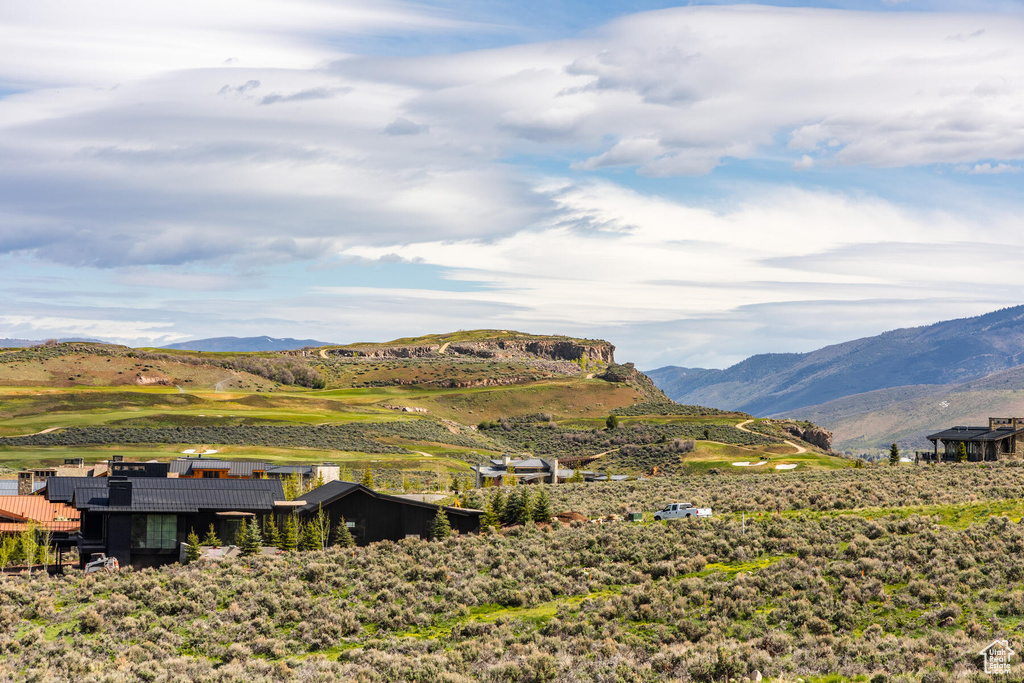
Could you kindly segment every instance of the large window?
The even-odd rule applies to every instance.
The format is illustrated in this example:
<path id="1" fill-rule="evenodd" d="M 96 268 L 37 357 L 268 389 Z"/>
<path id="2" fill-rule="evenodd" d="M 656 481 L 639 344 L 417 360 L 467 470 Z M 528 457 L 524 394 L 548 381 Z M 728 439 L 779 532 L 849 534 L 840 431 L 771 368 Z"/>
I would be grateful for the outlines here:
<path id="1" fill-rule="evenodd" d="M 144 548 L 149 549 L 174 549 L 177 545 L 177 515 L 132 515 L 131 548 L 136 549 Z"/>

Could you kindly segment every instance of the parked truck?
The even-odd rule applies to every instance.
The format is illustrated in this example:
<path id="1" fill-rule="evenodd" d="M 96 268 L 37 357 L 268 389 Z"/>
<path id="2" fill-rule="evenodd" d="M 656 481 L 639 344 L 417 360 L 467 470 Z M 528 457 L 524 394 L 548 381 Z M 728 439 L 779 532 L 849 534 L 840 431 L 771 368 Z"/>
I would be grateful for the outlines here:
<path id="1" fill-rule="evenodd" d="M 712 516 L 712 508 L 698 508 L 689 503 L 671 503 L 655 513 L 653 518 L 657 521 L 670 519 L 693 518 L 704 518 Z"/>

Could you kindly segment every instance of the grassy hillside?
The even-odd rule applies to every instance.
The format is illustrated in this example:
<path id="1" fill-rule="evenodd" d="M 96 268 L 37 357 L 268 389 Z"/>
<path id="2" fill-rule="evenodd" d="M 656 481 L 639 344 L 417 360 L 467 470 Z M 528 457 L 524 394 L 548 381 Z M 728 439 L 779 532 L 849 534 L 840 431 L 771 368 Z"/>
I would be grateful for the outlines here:
<path id="1" fill-rule="evenodd" d="M 759 459 L 785 453 L 799 454 L 777 436 L 752 434 L 735 428 L 747 415 L 673 404 L 633 367 L 582 357 L 575 361 L 551 358 L 551 349 L 568 339 L 499 332 L 540 346 L 512 346 L 512 357 L 455 356 L 436 350 L 419 357 L 330 355 L 320 349 L 297 352 L 237 354 L 135 349 L 100 344 L 63 344 L 0 353 L 0 465 L 12 470 L 34 462 L 56 463 L 69 456 L 103 461 L 116 451 L 134 457 L 170 458 L 186 449 L 215 449 L 225 457 L 272 457 L 278 460 L 343 462 L 354 469 L 375 469 L 393 486 L 412 468 L 465 476 L 470 464 L 505 452 L 550 457 L 606 458 L 588 466 L 647 476 L 723 468 L 731 474 L 760 472 L 732 467 L 729 458 Z M 378 348 L 400 349 L 407 343 L 459 341 L 465 343 L 496 339 L 494 330 L 398 340 Z M 830 467 L 845 464 L 820 452 L 800 457 L 800 467 Z M 613 432 L 604 423 L 612 412 L 621 415 L 622 426 Z M 672 443 L 692 438 L 696 445 L 682 454 Z M 606 342 L 570 339 L 596 349 L 612 349 Z M 298 379 L 320 386 L 299 386 Z"/>

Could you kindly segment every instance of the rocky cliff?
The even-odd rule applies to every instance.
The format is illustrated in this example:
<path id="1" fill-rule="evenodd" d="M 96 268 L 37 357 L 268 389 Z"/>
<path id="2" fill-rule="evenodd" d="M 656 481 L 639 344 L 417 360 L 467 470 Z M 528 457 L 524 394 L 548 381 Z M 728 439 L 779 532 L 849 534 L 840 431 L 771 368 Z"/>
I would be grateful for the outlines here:
<path id="1" fill-rule="evenodd" d="M 778 426 L 788 433 L 804 441 L 820 448 L 831 453 L 832 447 L 833 433 L 823 428 L 816 425 L 804 423 L 784 422 Z"/>
<path id="2" fill-rule="evenodd" d="M 513 340 L 493 340 L 452 343 L 445 349 L 445 353 L 497 359 L 531 357 L 552 360 L 578 361 L 584 358 L 589 362 L 597 362 L 609 364 L 614 362 L 614 346 L 607 342 L 597 341 L 590 343 L 582 343 L 564 340 Z"/>
<path id="3" fill-rule="evenodd" d="M 558 339 L 496 339 L 490 340 L 453 342 L 444 344 L 356 346 L 326 349 L 327 355 L 384 359 L 391 358 L 422 358 L 446 356 L 466 356 L 489 359 L 538 359 L 576 362 L 584 358 L 589 362 L 614 363 L 614 345 L 604 341 L 582 342 Z"/>

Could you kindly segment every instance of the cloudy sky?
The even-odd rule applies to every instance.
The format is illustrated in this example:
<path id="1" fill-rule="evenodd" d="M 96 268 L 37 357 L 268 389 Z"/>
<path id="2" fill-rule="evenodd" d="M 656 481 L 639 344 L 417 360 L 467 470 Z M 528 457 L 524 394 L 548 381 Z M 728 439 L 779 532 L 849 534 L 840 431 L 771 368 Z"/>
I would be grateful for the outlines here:
<path id="1" fill-rule="evenodd" d="M 101 0 L 36 0 L 0 5 L 0 337 L 86 336 L 139 345 L 224 335 L 272 335 L 349 342 L 482 327 L 607 338 L 619 347 L 618 358 L 649 368 L 670 364 L 721 368 L 757 352 L 805 350 L 894 328 L 977 314 L 1024 301 L 1024 3 L 1019 1 L 849 0 L 743 5 L 721 2 L 555 0 L 402 2 L 394 0 Z"/>

